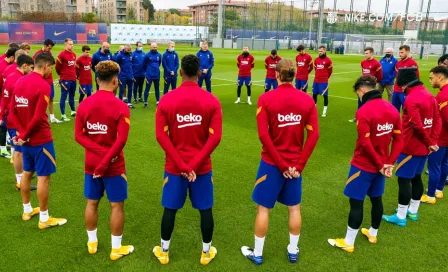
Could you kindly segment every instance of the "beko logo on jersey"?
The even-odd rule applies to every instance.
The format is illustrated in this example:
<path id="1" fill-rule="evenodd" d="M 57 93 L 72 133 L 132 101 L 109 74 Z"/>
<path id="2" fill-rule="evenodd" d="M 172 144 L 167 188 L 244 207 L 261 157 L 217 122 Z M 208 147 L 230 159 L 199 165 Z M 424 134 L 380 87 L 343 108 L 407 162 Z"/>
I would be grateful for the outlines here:
<path id="1" fill-rule="evenodd" d="M 249 61 L 241 61 L 241 64 L 244 65 L 248 65 L 249 63 Z"/>
<path id="2" fill-rule="evenodd" d="M 298 62 L 297 65 L 301 67 L 304 66 L 305 66 L 305 62 Z"/>
<path id="3" fill-rule="evenodd" d="M 377 131 L 380 132 L 376 134 L 376 136 L 380 136 L 388 134 L 392 132 L 393 128 L 393 124 L 388 124 L 387 122 L 384 124 L 378 124 L 377 127 Z"/>
<path id="4" fill-rule="evenodd" d="M 15 96 L 15 100 L 17 104 L 17 107 L 28 107 L 28 99 L 25 98 L 21 96 L 19 97 Z"/>
<path id="5" fill-rule="evenodd" d="M 302 116 L 300 115 L 296 115 L 292 113 L 291 113 L 287 115 L 283 115 L 279 113 L 278 116 L 278 121 L 283 124 L 279 124 L 278 127 L 283 127 L 297 125 L 301 123 Z M 285 122 L 287 123 L 284 123 Z"/>
<path id="6" fill-rule="evenodd" d="M 363 74 L 369 74 L 370 73 L 370 69 L 363 69 Z"/>
<path id="7" fill-rule="evenodd" d="M 182 124 L 178 124 L 178 128 L 182 128 L 186 127 L 193 126 L 201 125 L 202 117 L 201 115 L 194 115 L 191 113 L 187 115 L 184 115 L 176 114 L 177 122 Z"/>
<path id="8" fill-rule="evenodd" d="M 318 69 L 323 69 L 326 67 L 324 65 L 320 64 L 319 64 L 315 67 Z"/>
<path id="9" fill-rule="evenodd" d="M 85 66 L 84 67 L 85 72 L 86 71 L 91 70 L 91 66 L 89 65 Z"/>
<path id="10" fill-rule="evenodd" d="M 68 66 L 72 66 L 75 65 L 75 61 L 68 61 L 67 64 L 68 62 Z"/>
<path id="11" fill-rule="evenodd" d="M 87 121 L 87 129 L 93 131 L 88 131 L 88 134 L 107 134 L 108 126 L 100 123 L 98 122 L 92 124 Z"/>
<path id="12" fill-rule="evenodd" d="M 277 64 L 270 64 L 269 67 L 273 69 L 276 68 Z"/>
<path id="13" fill-rule="evenodd" d="M 425 118 L 424 121 L 424 126 L 425 130 L 427 128 L 431 128 L 433 123 L 433 119 L 431 118 L 427 119 L 429 118 Z"/>

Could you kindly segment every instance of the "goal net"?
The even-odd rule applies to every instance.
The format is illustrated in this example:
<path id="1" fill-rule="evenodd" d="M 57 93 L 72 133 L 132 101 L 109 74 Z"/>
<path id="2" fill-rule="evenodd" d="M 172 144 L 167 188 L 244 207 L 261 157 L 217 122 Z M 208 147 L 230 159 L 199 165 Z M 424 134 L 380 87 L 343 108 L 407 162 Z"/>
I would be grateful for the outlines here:
<path id="1" fill-rule="evenodd" d="M 352 34 L 347 34 L 345 41 L 345 47 L 344 54 L 351 55 L 364 55 L 364 49 L 367 47 L 372 47 L 374 50 L 376 55 L 384 55 L 385 49 L 390 47 L 397 51 L 400 46 L 404 44 L 407 39 L 402 35 L 374 35 Z"/>

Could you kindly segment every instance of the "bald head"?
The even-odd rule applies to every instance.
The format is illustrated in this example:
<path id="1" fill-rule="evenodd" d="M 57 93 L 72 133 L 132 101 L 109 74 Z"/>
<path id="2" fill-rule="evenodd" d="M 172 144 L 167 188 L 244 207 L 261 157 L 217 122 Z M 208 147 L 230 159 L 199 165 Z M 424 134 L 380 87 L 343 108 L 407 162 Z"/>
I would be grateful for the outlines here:
<path id="1" fill-rule="evenodd" d="M 391 47 L 387 48 L 386 47 L 385 53 L 385 57 L 387 58 L 391 58 L 389 57 L 393 56 L 393 48 L 389 48 Z"/>
<path id="2" fill-rule="evenodd" d="M 158 48 L 157 43 L 151 43 L 150 47 L 152 51 L 153 50 L 157 50 Z"/>
<path id="3" fill-rule="evenodd" d="M 131 54 L 130 53 L 132 52 L 132 48 L 130 44 L 126 44 L 124 47 L 124 49 L 125 53 Z"/>
<path id="4" fill-rule="evenodd" d="M 103 42 L 102 45 L 101 49 L 102 53 L 109 53 L 110 51 L 110 44 L 106 42 Z"/>

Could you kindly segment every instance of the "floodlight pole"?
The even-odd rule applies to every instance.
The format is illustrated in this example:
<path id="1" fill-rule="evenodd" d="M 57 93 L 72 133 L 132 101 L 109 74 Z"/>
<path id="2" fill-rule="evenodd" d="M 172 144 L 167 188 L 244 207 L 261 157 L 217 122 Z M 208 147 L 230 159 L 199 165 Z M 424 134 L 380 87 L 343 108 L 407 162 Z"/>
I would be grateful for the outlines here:
<path id="1" fill-rule="evenodd" d="M 317 46 L 319 46 L 321 44 L 322 40 L 323 22 L 324 14 L 324 4 L 325 0 L 319 0 L 319 24 L 317 36 Z M 328 48 L 327 49 L 328 51 Z"/>
<path id="2" fill-rule="evenodd" d="M 223 19 L 223 1 L 225 0 L 219 0 L 218 13 L 218 25 L 217 34 L 217 38 L 222 38 Z"/>
<path id="3" fill-rule="evenodd" d="M 314 7 L 314 6 L 318 1 L 319 0 L 314 0 L 309 4 L 311 4 L 310 17 L 309 32 L 309 36 L 308 41 L 309 39 L 309 45 L 311 49 L 311 43 L 312 27 L 312 11 Z"/>

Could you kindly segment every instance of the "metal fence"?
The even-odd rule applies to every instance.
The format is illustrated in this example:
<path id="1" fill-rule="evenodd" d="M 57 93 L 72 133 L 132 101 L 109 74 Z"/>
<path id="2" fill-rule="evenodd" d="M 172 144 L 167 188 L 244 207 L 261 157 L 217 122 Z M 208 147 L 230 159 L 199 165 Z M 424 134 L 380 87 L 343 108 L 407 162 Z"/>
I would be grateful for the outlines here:
<path id="1" fill-rule="evenodd" d="M 339 47 L 341 43 L 345 41 L 347 34 L 388 35 L 403 36 L 405 40 L 417 40 L 429 42 L 438 48 L 436 54 L 441 54 L 446 51 L 446 46 L 448 42 L 448 6 L 444 0 L 420 0 L 420 4 L 413 0 L 334 0 L 330 1 L 316 0 L 310 1 L 302 0 L 284 1 L 234 1 L 224 0 L 223 13 L 223 39 L 232 41 L 232 45 L 239 46 L 238 39 L 275 40 L 278 48 L 293 48 L 299 44 L 303 44 L 314 50 L 318 44 L 319 21 L 322 20 L 322 33 L 320 43 L 326 45 L 332 50 Z M 206 25 L 210 27 L 210 34 L 217 33 L 218 17 L 216 10 L 205 10 L 201 19 L 192 22 L 198 25 Z M 323 5 L 322 16 L 319 16 L 319 9 Z"/>

